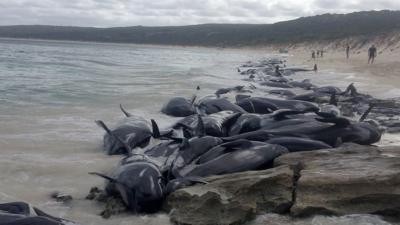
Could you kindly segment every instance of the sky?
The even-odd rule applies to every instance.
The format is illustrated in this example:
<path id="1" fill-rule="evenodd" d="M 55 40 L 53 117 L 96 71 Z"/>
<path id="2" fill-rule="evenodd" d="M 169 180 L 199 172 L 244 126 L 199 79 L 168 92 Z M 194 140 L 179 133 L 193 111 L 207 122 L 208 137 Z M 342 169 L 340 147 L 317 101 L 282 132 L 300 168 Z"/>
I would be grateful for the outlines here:
<path id="1" fill-rule="evenodd" d="M 151 26 L 186 25 L 210 23 L 250 23 L 263 24 L 294 19 L 299 17 L 317 15 L 327 13 L 347 13 L 357 11 L 390 9 L 388 10 L 400 10 L 400 0 L 0 0 L 0 25 L 51 25 L 105 27 L 126 26 L 134 26 L 138 25 Z"/>

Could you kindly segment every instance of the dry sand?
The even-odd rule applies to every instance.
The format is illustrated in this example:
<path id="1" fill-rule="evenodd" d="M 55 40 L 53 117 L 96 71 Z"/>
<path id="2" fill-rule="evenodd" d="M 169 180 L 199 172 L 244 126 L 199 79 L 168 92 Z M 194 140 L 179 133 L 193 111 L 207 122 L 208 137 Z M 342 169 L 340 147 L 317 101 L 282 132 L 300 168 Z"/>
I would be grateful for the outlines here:
<path id="1" fill-rule="evenodd" d="M 366 49 L 359 50 L 351 52 L 349 60 L 346 58 L 345 51 L 332 50 L 324 52 L 324 58 L 319 57 L 314 60 L 310 58 L 312 49 L 298 48 L 300 49 L 290 50 L 288 59 L 291 64 L 297 64 L 306 65 L 312 68 L 316 63 L 319 70 L 328 70 L 346 73 L 353 73 L 357 76 L 363 76 L 370 77 L 380 85 L 394 88 L 400 88 L 400 51 L 388 51 L 379 53 L 373 64 L 367 64 L 368 58 Z M 398 96 L 392 96 L 395 97 L 400 97 L 400 92 Z"/>

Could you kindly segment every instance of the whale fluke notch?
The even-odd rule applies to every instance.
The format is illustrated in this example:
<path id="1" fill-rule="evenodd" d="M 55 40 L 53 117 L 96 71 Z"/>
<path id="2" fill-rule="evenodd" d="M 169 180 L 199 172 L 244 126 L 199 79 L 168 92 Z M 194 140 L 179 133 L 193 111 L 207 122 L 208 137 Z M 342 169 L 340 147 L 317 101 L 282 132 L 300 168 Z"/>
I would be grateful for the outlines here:
<path id="1" fill-rule="evenodd" d="M 133 115 L 131 114 L 125 110 L 123 106 L 121 105 L 123 104 L 120 104 L 120 108 L 122 112 L 123 112 L 126 117 L 130 117 Z"/>

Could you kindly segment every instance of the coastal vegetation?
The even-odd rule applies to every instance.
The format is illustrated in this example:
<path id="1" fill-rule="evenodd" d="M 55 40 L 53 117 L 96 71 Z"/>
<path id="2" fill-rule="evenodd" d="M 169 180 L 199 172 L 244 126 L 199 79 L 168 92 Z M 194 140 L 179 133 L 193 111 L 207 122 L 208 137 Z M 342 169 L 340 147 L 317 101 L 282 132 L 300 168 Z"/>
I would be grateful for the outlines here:
<path id="1" fill-rule="evenodd" d="M 382 35 L 400 30 L 400 24 L 393 21 L 400 21 L 400 11 L 385 11 L 370 11 L 358 12 L 347 14 L 327 14 L 309 17 L 304 17 L 289 21 L 274 23 L 276 24 L 208 24 L 184 26 L 154 27 L 135 26 L 131 27 L 98 28 L 88 27 L 77 27 L 55 26 L 36 25 L 0 26 L 0 37 L 9 38 L 45 39 L 50 40 L 88 41 L 103 42 L 146 44 L 181 45 L 190 46 L 234 47 L 266 45 L 267 44 L 280 44 L 297 43 L 313 41 L 328 41 L 346 38 L 354 36 L 369 36 Z"/>

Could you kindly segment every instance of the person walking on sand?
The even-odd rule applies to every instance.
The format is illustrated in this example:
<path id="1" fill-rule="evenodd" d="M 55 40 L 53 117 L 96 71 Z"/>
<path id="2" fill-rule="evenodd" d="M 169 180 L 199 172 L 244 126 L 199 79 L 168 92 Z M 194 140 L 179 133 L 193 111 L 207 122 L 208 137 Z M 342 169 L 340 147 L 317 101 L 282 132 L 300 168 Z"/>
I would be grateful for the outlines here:
<path id="1" fill-rule="evenodd" d="M 312 59 L 316 60 L 315 59 L 316 55 L 315 57 L 315 51 L 313 50 L 311 55 Z"/>
<path id="2" fill-rule="evenodd" d="M 322 49 L 321 48 L 320 53 L 321 58 L 323 58 L 324 50 Z"/>
<path id="3" fill-rule="evenodd" d="M 347 44 L 346 51 L 346 56 L 348 60 L 349 58 L 350 50 L 350 46 L 348 45 Z"/>
<path id="4" fill-rule="evenodd" d="M 372 45 L 368 50 L 368 56 L 369 56 L 368 60 L 368 64 L 373 64 L 374 62 L 374 60 L 377 54 L 377 50 L 375 46 L 376 45 Z"/>

